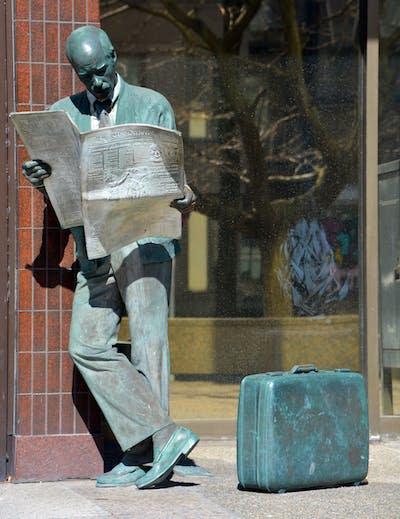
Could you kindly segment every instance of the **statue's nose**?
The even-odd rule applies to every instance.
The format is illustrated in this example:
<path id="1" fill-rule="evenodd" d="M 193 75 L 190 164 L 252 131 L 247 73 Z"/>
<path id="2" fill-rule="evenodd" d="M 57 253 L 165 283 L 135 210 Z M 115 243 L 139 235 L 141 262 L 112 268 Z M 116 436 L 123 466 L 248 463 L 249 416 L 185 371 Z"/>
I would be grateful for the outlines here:
<path id="1" fill-rule="evenodd" d="M 96 76 L 94 76 L 92 82 L 93 88 L 100 88 L 102 84 L 102 80 Z"/>

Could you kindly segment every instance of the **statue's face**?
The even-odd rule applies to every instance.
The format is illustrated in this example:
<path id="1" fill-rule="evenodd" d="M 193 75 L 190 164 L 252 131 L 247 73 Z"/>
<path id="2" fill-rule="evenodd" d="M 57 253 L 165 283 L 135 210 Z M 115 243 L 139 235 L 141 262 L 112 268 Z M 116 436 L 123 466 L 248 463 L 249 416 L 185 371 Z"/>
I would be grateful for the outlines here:
<path id="1" fill-rule="evenodd" d="M 96 49 L 97 52 L 91 52 L 79 55 L 79 59 L 73 60 L 72 65 L 80 80 L 85 86 L 98 100 L 102 101 L 108 98 L 112 93 L 117 80 L 115 69 L 116 60 L 115 56 L 107 56 L 105 52 L 101 49 Z"/>

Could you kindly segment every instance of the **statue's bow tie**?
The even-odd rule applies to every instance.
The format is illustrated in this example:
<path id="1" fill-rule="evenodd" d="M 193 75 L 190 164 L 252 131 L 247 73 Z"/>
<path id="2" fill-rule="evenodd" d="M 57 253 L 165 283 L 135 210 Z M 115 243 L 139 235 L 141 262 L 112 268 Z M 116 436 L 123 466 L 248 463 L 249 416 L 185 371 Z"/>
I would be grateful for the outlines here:
<path id="1" fill-rule="evenodd" d="M 106 101 L 102 101 L 96 100 L 94 103 L 94 109 L 96 113 L 98 115 L 105 111 L 110 114 L 112 108 L 113 102 L 109 99 L 104 100 Z"/>

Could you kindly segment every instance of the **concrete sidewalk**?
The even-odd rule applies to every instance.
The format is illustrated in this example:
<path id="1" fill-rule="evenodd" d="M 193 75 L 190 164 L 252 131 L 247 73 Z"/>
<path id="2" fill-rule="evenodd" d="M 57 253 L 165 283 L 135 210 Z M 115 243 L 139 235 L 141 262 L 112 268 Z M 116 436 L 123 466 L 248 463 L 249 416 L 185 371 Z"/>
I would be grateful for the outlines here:
<path id="1" fill-rule="evenodd" d="M 139 519 L 254 519 L 258 518 L 289 519 L 400 519 L 400 440 L 388 440 L 371 444 L 368 483 L 363 486 L 293 492 L 282 494 L 272 494 L 239 490 L 236 475 L 236 443 L 232 440 L 202 440 L 193 452 L 191 458 L 197 464 L 213 473 L 213 477 L 174 476 L 171 482 L 161 488 L 139 491 L 135 487 L 103 489 L 96 488 L 93 480 L 71 480 L 47 483 L 0 484 L 0 519 L 104 519 L 112 518 Z"/>

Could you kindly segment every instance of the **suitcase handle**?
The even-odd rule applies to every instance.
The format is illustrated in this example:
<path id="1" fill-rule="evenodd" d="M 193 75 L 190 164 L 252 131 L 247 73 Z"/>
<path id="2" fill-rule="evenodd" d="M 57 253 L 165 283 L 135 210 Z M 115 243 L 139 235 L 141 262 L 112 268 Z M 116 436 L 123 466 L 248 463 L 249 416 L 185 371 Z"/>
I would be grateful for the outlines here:
<path id="1" fill-rule="evenodd" d="M 308 364 L 304 365 L 294 365 L 290 371 L 291 374 L 297 374 L 313 372 L 318 372 L 318 368 L 315 365 L 311 364 Z"/>

